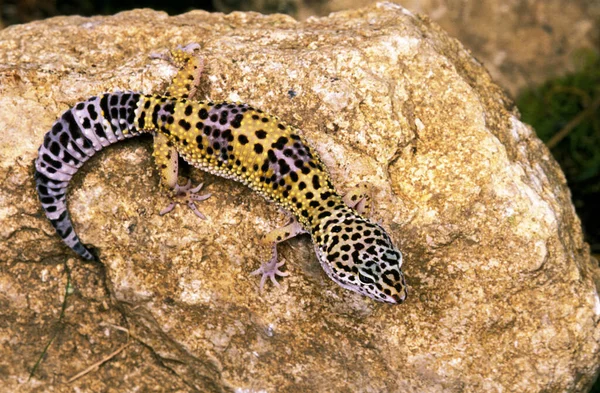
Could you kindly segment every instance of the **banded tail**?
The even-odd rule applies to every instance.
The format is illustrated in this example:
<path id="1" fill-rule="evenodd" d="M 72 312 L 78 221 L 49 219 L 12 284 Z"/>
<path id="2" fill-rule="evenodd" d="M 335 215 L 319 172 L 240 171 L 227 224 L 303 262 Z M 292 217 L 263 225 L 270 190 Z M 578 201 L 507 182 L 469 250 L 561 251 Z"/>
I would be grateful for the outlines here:
<path id="1" fill-rule="evenodd" d="M 117 142 L 140 134 L 136 127 L 136 111 L 141 94 L 133 92 L 115 92 L 93 97 L 77 104 L 62 115 L 45 135 L 35 163 L 35 174 L 36 186 L 41 203 L 46 215 L 64 242 L 79 255 L 88 260 L 95 260 L 94 255 L 81 242 L 73 227 L 66 205 L 66 191 L 71 179 L 84 162 L 103 148 Z"/>

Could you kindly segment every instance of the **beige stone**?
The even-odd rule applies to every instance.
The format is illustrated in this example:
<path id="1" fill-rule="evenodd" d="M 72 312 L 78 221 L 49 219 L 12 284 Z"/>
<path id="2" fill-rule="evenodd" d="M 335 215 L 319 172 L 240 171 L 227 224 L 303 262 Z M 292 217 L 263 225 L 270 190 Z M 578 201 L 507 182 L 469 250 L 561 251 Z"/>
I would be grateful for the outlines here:
<path id="1" fill-rule="evenodd" d="M 598 53 L 598 43 L 600 12 L 600 2 L 584 0 L 549 0 L 539 1 L 471 0 L 451 1 L 429 0 L 393 0 L 411 11 L 427 16 L 444 28 L 450 35 L 460 40 L 486 67 L 495 81 L 515 98 L 521 89 L 530 88 L 567 73 L 579 70 L 584 59 L 592 52 Z M 290 14 L 301 20 L 314 16 L 326 16 L 332 12 L 374 5 L 378 0 L 213 0 L 218 11 L 249 10 L 267 13 L 281 12 Z"/>
<path id="2" fill-rule="evenodd" d="M 0 30 L 0 211 L 0 384 L 7 391 L 186 391 L 539 392 L 586 391 L 598 370 L 600 304 L 595 283 L 600 273 L 585 244 L 563 175 L 548 151 L 481 66 L 463 47 L 433 24 L 389 3 L 299 23 L 283 15 L 189 13 L 174 17 L 145 9 L 106 17 L 63 17 Z M 399 307 L 382 304 L 343 289 L 327 278 L 319 265 L 308 237 L 297 238 L 278 248 L 291 274 L 279 288 L 258 289 L 258 278 L 249 275 L 269 254 L 258 242 L 261 236 L 286 221 L 283 214 L 244 186 L 191 169 L 188 175 L 215 195 L 199 206 L 209 220 L 202 221 L 181 206 L 162 218 L 157 212 L 169 202 L 160 192 L 147 137 L 109 147 L 88 162 L 71 184 L 69 207 L 82 240 L 99 248 L 102 265 L 85 263 L 64 246 L 43 215 L 34 190 L 32 163 L 43 135 L 62 111 L 83 98 L 117 89 L 163 92 L 176 70 L 163 60 L 149 60 L 149 55 L 188 42 L 199 42 L 206 65 L 199 98 L 248 102 L 301 128 L 322 156 L 340 191 L 365 181 L 373 185 L 376 214 L 404 254 L 404 269 L 410 289 L 408 301 Z M 72 383 L 66 380 L 129 343 L 121 353 Z M 40 354 L 57 329 L 59 333 L 32 379 L 27 376 Z M 72 276 L 64 318 L 58 324 L 68 273 Z"/>

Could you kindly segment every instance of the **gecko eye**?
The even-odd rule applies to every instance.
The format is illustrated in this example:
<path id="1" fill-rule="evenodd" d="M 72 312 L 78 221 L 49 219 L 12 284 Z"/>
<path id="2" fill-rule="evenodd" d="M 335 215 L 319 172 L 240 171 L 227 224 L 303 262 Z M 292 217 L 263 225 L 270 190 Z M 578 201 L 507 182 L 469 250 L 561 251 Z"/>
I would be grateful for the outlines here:
<path id="1" fill-rule="evenodd" d="M 364 275 L 361 273 L 360 272 L 358 276 L 360 281 L 366 284 L 374 284 L 375 282 L 374 280 L 369 277 Z"/>

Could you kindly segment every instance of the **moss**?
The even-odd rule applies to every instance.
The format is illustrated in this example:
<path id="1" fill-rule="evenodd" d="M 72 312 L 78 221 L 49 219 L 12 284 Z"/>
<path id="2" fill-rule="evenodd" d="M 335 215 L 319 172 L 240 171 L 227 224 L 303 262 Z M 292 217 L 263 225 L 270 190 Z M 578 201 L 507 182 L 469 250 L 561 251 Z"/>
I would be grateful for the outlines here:
<path id="1" fill-rule="evenodd" d="M 600 227 L 595 219 L 600 212 L 598 201 L 600 197 L 600 109 L 600 55 L 592 50 L 581 50 L 575 54 L 574 59 L 577 66 L 576 72 L 548 81 L 540 87 L 522 92 L 516 102 L 522 114 L 522 119 L 533 126 L 540 137 L 548 146 L 564 171 L 573 195 L 573 201 L 584 226 L 587 241 L 591 244 L 593 253 L 600 253 Z"/>

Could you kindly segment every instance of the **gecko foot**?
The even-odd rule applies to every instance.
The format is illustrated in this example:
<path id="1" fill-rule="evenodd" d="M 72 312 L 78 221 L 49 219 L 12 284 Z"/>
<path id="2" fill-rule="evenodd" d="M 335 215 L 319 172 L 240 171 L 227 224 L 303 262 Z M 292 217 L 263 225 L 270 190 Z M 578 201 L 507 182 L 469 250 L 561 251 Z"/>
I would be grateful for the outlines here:
<path id="1" fill-rule="evenodd" d="M 201 48 L 200 44 L 198 43 L 190 43 L 184 46 L 182 45 L 178 45 L 176 49 L 179 50 L 190 53 L 192 53 L 196 50 L 200 50 Z"/>
<path id="2" fill-rule="evenodd" d="M 277 251 L 276 244 L 274 244 L 272 250 L 272 257 L 269 261 L 264 263 L 256 270 L 249 274 L 254 275 L 262 274 L 260 282 L 261 291 L 268 277 L 275 286 L 279 287 L 280 285 L 277 281 L 277 276 L 285 277 L 290 273 L 279 270 L 279 268 L 285 264 L 285 261 L 277 262 Z"/>
<path id="3" fill-rule="evenodd" d="M 207 219 L 196 207 L 195 202 L 199 202 L 208 199 L 212 194 L 196 195 L 201 189 L 203 185 L 202 183 L 192 189 L 191 180 L 189 180 L 185 186 L 176 185 L 173 191 L 173 201 L 165 208 L 159 212 L 159 215 L 163 215 L 168 213 L 173 210 L 176 204 L 181 204 L 185 203 L 200 219 Z"/>

